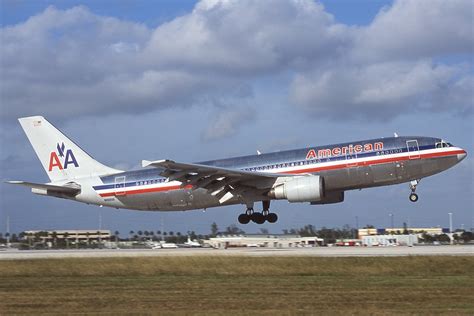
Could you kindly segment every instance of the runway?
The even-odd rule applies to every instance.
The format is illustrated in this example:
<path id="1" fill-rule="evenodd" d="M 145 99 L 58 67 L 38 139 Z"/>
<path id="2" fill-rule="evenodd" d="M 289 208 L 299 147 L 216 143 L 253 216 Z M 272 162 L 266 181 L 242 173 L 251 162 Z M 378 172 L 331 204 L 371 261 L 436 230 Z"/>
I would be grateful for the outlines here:
<path id="1" fill-rule="evenodd" d="M 283 249 L 269 248 L 231 248 L 227 249 L 193 248 L 165 249 L 96 249 L 74 250 L 6 250 L 0 252 L 0 260 L 15 260 L 20 259 L 27 260 L 31 259 L 64 258 L 94 258 L 127 257 L 148 257 L 171 256 L 241 256 L 260 257 L 283 256 L 303 256 L 326 257 L 376 257 L 383 256 L 387 257 L 408 256 L 474 256 L 474 245 L 447 245 L 445 246 L 388 247 L 325 247 L 303 248 L 287 248 Z"/>

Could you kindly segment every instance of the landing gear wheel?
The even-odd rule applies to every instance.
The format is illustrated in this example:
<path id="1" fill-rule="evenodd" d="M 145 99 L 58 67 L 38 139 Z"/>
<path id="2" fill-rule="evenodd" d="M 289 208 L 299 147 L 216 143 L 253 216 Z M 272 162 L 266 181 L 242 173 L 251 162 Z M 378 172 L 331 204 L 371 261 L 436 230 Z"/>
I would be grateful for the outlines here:
<path id="1" fill-rule="evenodd" d="M 418 200 L 418 195 L 415 193 L 411 193 L 409 197 L 410 201 L 413 202 L 417 202 Z"/>
<path id="2" fill-rule="evenodd" d="M 251 216 L 251 220 L 254 222 L 258 224 L 263 224 L 265 221 L 265 217 L 262 213 L 258 212 L 254 212 Z"/>
<path id="3" fill-rule="evenodd" d="M 278 217 L 276 213 L 270 213 L 266 216 L 266 220 L 270 223 L 275 223 L 278 219 Z"/>
<path id="4" fill-rule="evenodd" d="M 412 202 L 417 202 L 418 200 L 418 195 L 415 193 L 417 185 L 418 185 L 421 180 L 422 179 L 418 179 L 416 180 L 412 180 L 409 185 L 410 185 L 411 193 L 409 197 L 409 200 Z"/>
<path id="5" fill-rule="evenodd" d="M 238 220 L 240 224 L 248 224 L 250 221 L 250 216 L 246 214 L 241 214 L 238 216 Z"/>

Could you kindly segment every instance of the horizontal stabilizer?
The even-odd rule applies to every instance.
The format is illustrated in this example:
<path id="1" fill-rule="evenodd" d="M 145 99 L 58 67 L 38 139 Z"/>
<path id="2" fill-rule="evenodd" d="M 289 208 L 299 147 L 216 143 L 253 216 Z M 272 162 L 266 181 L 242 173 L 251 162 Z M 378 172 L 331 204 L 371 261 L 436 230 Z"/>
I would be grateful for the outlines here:
<path id="1" fill-rule="evenodd" d="M 30 182 L 20 181 L 7 181 L 7 183 L 12 184 L 21 185 L 29 187 L 33 189 L 45 190 L 58 193 L 62 193 L 74 196 L 78 194 L 81 190 L 80 186 L 79 185 L 75 183 L 71 183 L 71 185 L 69 186 L 62 186 L 47 184 L 34 183 Z"/>

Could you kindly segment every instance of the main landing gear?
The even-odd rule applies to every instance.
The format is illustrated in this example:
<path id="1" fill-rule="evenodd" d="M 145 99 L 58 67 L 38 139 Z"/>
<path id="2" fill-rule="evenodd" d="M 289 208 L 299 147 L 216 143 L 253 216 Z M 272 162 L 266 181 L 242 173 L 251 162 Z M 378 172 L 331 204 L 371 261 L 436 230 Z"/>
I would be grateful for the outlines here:
<path id="1" fill-rule="evenodd" d="M 270 223 L 275 223 L 278 219 L 277 213 L 271 213 L 269 209 L 270 205 L 270 201 L 262 201 L 263 208 L 262 212 L 254 212 L 253 203 L 251 205 L 247 205 L 247 209 L 245 213 L 243 213 L 238 216 L 238 220 L 240 224 L 247 224 L 251 221 L 258 224 L 263 224 L 266 220 Z"/>
<path id="2" fill-rule="evenodd" d="M 409 200 L 412 202 L 417 202 L 418 200 L 418 195 L 414 192 L 416 191 L 416 187 L 419 183 L 422 180 L 420 179 L 416 180 L 412 180 L 410 183 L 411 194 L 409 196 Z"/>

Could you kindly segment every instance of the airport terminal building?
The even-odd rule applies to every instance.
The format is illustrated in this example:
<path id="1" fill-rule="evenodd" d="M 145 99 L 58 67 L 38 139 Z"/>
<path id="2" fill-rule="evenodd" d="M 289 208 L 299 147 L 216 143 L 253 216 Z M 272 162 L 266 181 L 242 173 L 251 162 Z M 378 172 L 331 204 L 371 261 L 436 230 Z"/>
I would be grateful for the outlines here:
<path id="1" fill-rule="evenodd" d="M 302 237 L 298 235 L 268 234 L 270 235 L 250 234 L 246 234 L 242 235 L 224 235 L 204 240 L 203 245 L 215 248 L 247 247 L 283 248 L 302 247 L 315 247 L 324 245 L 324 240 L 315 236 L 311 237 Z"/>

